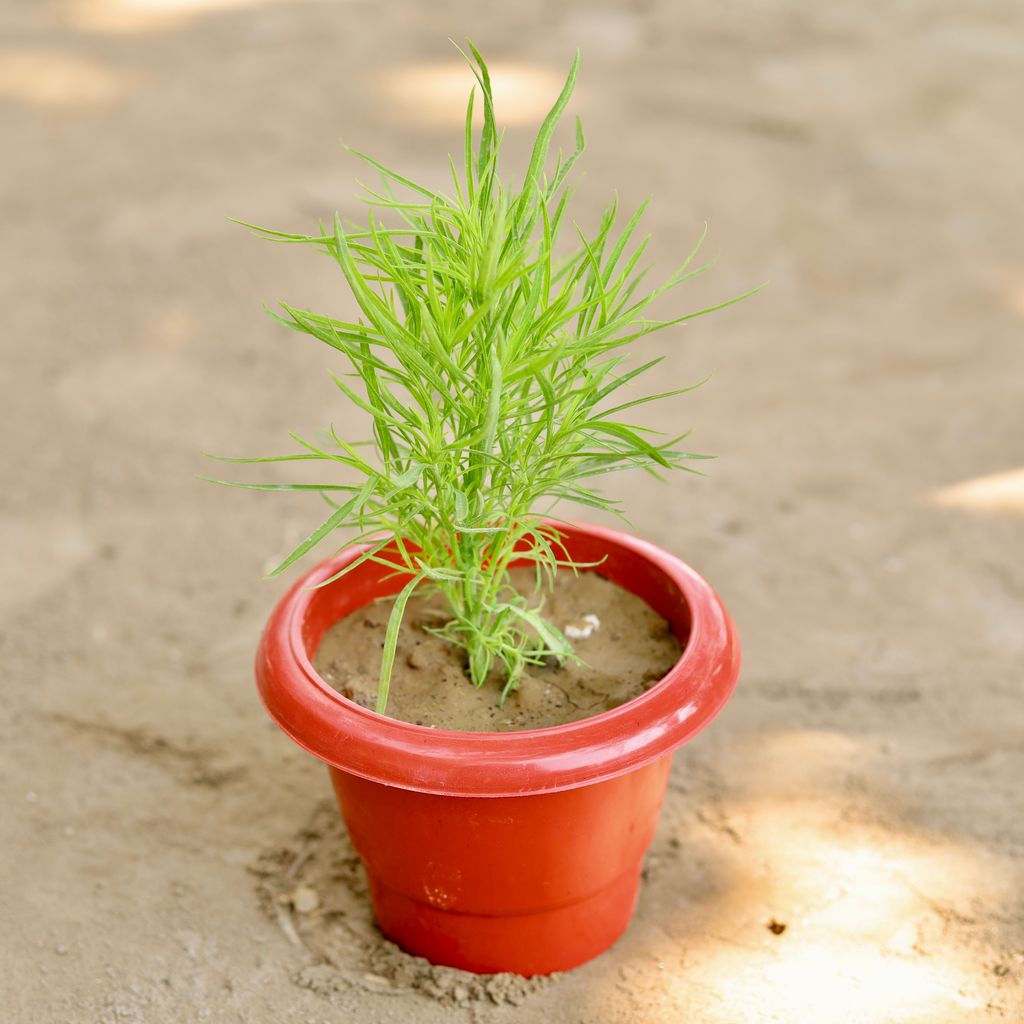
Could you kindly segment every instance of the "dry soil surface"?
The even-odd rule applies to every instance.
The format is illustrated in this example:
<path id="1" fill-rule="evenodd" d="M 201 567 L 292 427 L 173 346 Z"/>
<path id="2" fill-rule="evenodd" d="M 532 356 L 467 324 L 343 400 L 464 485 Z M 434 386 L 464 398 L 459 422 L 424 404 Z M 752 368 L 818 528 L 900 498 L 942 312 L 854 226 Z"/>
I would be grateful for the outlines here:
<path id="1" fill-rule="evenodd" d="M 0 1019 L 11 1024 L 433 1022 L 951 1024 L 1024 1018 L 1022 731 L 1024 192 L 1024 11 L 1017 0 L 837 3 L 518 3 L 211 0 L 4 0 L 0 5 L 0 288 L 4 457 L 0 738 Z M 353 163 L 338 138 L 440 183 L 467 81 L 445 38 L 470 35 L 494 61 L 510 166 L 524 166 L 529 133 L 578 44 L 585 58 L 577 103 L 590 138 L 576 216 L 589 224 L 613 188 L 628 205 L 651 193 L 652 254 L 666 272 L 708 220 L 718 265 L 664 310 L 678 312 L 770 279 L 770 289 L 731 311 L 648 339 L 637 356 L 667 355 L 665 383 L 712 382 L 647 420 L 670 430 L 694 425 L 697 444 L 721 457 L 710 479 L 614 480 L 639 533 L 681 554 L 714 582 L 740 623 L 747 661 L 736 697 L 713 727 L 679 753 L 635 922 L 613 950 L 580 970 L 531 986 L 436 974 L 385 945 L 369 925 L 359 872 L 329 811 L 326 772 L 269 724 L 253 693 L 250 665 L 257 634 L 284 582 L 261 583 L 261 571 L 310 529 L 318 499 L 224 491 L 200 481 L 202 449 L 253 455 L 289 450 L 286 431 L 362 433 L 362 418 L 336 401 L 330 352 L 272 325 L 260 301 L 351 312 L 336 272 L 313 254 L 259 242 L 223 216 L 304 229 L 337 208 L 354 215 Z M 325 926 L 325 910 L 346 908 L 350 935 Z"/>
<path id="2" fill-rule="evenodd" d="M 467 686 L 467 652 L 432 631 L 452 618 L 441 593 L 415 593 L 406 606 L 398 633 L 386 712 L 390 717 L 423 726 L 466 731 L 501 731 L 545 728 L 577 721 L 622 705 L 659 682 L 679 659 L 681 648 L 670 624 L 640 598 L 594 572 L 558 571 L 551 587 L 538 596 L 535 569 L 522 567 L 510 570 L 510 583 L 556 627 L 579 634 L 570 640 L 576 657 L 560 664 L 551 656 L 538 665 L 526 665 L 514 690 L 502 697 L 509 677 L 499 665 L 492 668 L 482 686 Z M 394 600 L 385 597 L 364 606 L 331 626 L 320 640 L 312 664 L 331 686 L 365 708 L 376 708 L 382 651 Z"/>

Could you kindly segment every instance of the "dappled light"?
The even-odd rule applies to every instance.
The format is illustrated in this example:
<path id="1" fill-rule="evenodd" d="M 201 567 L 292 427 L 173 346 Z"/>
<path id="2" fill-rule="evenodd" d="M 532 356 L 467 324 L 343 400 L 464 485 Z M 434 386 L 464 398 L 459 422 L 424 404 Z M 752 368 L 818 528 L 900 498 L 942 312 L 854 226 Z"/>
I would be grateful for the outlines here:
<path id="1" fill-rule="evenodd" d="M 172 304 L 156 313 L 153 320 L 153 337 L 156 344 L 163 350 L 177 351 L 188 347 L 195 337 L 198 325 L 197 318 L 192 310 L 182 304 Z"/>
<path id="2" fill-rule="evenodd" d="M 595 1008 L 615 990 L 637 993 L 653 1008 L 648 1019 L 691 1019 L 686 1015 L 699 1006 L 701 1024 L 885 1024 L 960 1020 L 1001 1001 L 996 985 L 1024 962 L 1002 943 L 997 932 L 980 930 L 975 916 L 981 900 L 1011 907 L 1016 898 L 1014 873 L 997 853 L 914 821 L 887 781 L 887 757 L 873 737 L 820 729 L 782 729 L 748 738 L 745 757 L 731 757 L 727 792 L 708 762 L 684 754 L 677 763 L 666 811 L 669 828 L 653 852 L 654 871 L 643 897 L 650 907 L 645 924 L 628 932 L 626 966 L 597 986 Z"/>
<path id="3" fill-rule="evenodd" d="M 887 1021 L 950 1019 L 986 1004 L 972 959 L 956 935 L 974 898 L 984 894 L 1012 899 L 1010 884 L 984 855 L 954 842 L 848 820 L 837 801 L 796 797 L 735 802 L 723 807 L 724 815 L 742 837 L 742 843 L 723 845 L 715 855 L 724 858 L 722 882 L 705 899 L 693 895 L 661 924 L 664 938 L 643 947 L 636 969 L 649 971 L 651 985 L 663 991 L 663 1001 L 683 1009 L 695 993 L 720 992 L 721 1008 L 708 1022 L 812 1021 L 816 1024 L 880 1024 Z"/>
<path id="4" fill-rule="evenodd" d="M 982 476 L 934 492 L 928 497 L 931 503 L 939 506 L 978 512 L 1024 515 L 1024 468 Z"/>
<path id="5" fill-rule="evenodd" d="M 124 91 L 125 80 L 110 69 L 87 57 L 56 51 L 24 48 L 0 53 L 0 100 L 8 99 L 43 107 L 86 107 L 104 104 L 117 97 Z"/>
<path id="6" fill-rule="evenodd" d="M 76 27 L 90 31 L 115 33 L 158 30 L 177 26 L 201 15 L 261 6 L 265 5 L 269 0 L 78 0 L 71 8 L 71 19 Z"/>
<path id="7" fill-rule="evenodd" d="M 1006 294 L 1008 304 L 1010 309 L 1019 316 L 1024 318 L 1024 282 L 1019 282 L 1009 288 Z"/>
<path id="8" fill-rule="evenodd" d="M 435 124 L 458 125 L 463 123 L 467 95 L 473 83 L 472 73 L 460 59 L 438 63 L 419 64 L 400 68 L 385 75 L 382 80 L 383 87 L 403 117 L 413 123 L 426 119 Z M 529 124 L 544 116 L 564 82 L 564 71 L 521 62 L 498 62 L 492 63 L 490 71 L 497 115 L 501 125 Z M 479 87 L 477 93 L 477 114 L 480 114 Z"/>
<path id="9" fill-rule="evenodd" d="M 982 1004 L 965 992 L 966 977 L 948 966 L 898 959 L 871 947 L 851 948 L 840 942 L 792 943 L 791 948 L 777 955 L 762 958 L 727 956 L 707 972 L 706 982 L 736 992 L 746 989 L 751 999 L 747 1017 L 738 1019 L 814 1020 L 815 1024 L 871 1024 L 882 1021 L 926 1018 L 926 1014 L 955 1009 L 979 1008 Z M 757 1017 L 757 1006 L 772 1016 Z"/>

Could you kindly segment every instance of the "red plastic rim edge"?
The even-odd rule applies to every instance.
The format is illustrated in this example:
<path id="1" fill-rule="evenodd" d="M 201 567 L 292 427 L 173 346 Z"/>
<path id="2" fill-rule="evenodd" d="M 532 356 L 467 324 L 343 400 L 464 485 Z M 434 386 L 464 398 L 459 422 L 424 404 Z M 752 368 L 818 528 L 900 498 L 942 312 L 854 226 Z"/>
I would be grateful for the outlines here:
<path id="1" fill-rule="evenodd" d="M 618 531 L 588 524 L 555 524 L 569 553 L 599 547 L 620 568 L 618 582 L 644 597 L 643 586 L 632 586 L 634 576 L 644 578 L 666 600 L 679 600 L 676 608 L 656 608 L 675 624 L 685 620 L 690 630 L 680 659 L 659 683 L 642 695 L 617 708 L 567 725 L 512 732 L 460 732 L 423 727 L 381 716 L 343 697 L 322 679 L 310 663 L 305 628 L 313 601 L 328 588 L 311 589 L 357 557 L 360 548 L 347 548 L 297 580 L 275 608 L 264 631 L 256 657 L 257 687 L 268 713 L 291 739 L 325 763 L 375 782 L 421 792 L 466 797 L 503 797 L 554 792 L 607 780 L 647 764 L 693 738 L 716 716 L 735 689 L 741 658 L 738 635 L 726 609 L 707 582 L 680 559 L 647 542 Z M 348 577 L 328 586 L 345 586 Z"/>

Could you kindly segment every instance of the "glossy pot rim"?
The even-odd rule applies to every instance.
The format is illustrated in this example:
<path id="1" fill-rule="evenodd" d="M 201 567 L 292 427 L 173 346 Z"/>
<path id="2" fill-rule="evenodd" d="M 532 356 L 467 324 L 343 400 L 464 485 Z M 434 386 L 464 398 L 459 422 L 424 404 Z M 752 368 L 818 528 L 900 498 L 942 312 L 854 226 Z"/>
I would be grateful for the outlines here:
<path id="1" fill-rule="evenodd" d="M 617 530 L 583 523 L 552 522 L 570 551 L 576 543 L 598 544 L 610 554 L 654 572 L 688 606 L 689 634 L 679 660 L 660 681 L 643 694 L 614 709 L 564 725 L 509 732 L 465 732 L 424 727 L 382 716 L 340 695 L 316 671 L 307 652 L 306 621 L 321 584 L 360 555 L 362 546 L 348 547 L 299 578 L 274 608 L 262 636 L 256 658 L 257 689 L 269 714 L 292 740 L 327 764 L 375 782 L 424 793 L 469 797 L 506 797 L 556 792 L 609 779 L 647 764 L 693 738 L 719 712 L 735 688 L 741 657 L 737 632 L 726 609 L 708 583 L 680 559 L 650 543 Z M 327 586 L 345 586 L 349 576 Z M 630 590 L 627 580 L 616 580 Z"/>

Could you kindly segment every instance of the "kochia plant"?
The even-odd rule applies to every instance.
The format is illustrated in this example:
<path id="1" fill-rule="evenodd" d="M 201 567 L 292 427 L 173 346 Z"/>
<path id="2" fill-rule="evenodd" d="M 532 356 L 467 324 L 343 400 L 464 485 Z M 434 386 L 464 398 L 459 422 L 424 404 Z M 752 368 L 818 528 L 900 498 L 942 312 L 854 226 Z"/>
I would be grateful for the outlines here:
<path id="1" fill-rule="evenodd" d="M 500 144 L 487 65 L 471 43 L 472 67 L 482 98 L 482 126 L 474 131 L 475 86 L 468 99 L 462 166 L 450 159 L 451 189 L 445 194 L 417 183 L 360 153 L 354 153 L 380 175 L 380 190 L 365 188 L 370 217 L 365 228 L 347 227 L 338 216 L 316 234 L 292 234 L 247 226 L 277 241 L 310 245 L 329 254 L 341 268 L 363 316 L 354 323 L 282 304 L 281 324 L 320 340 L 344 356 L 351 371 L 333 382 L 372 422 L 372 440 L 350 441 L 331 430 L 319 444 L 291 435 L 302 450 L 294 455 L 225 461 L 266 462 L 313 460 L 357 474 L 356 483 L 234 484 L 263 490 L 316 490 L 332 508 L 330 515 L 269 575 L 280 573 L 339 528 L 353 531 L 366 548 L 360 559 L 379 562 L 406 578 L 387 624 L 376 710 L 385 711 L 400 621 L 416 587 L 435 587 L 446 600 L 452 618 L 435 632 L 466 650 L 471 681 L 481 686 L 495 665 L 503 671 L 504 693 L 516 686 L 525 665 L 573 655 L 564 634 L 543 617 L 543 590 L 557 569 L 571 566 L 550 526 L 551 506 L 565 500 L 619 514 L 617 503 L 595 491 L 588 481 L 598 475 L 636 466 L 656 475 L 703 457 L 677 447 L 686 436 L 666 437 L 620 418 L 635 406 L 681 394 L 687 387 L 620 401 L 620 389 L 660 363 L 657 358 L 625 370 L 624 351 L 634 340 L 739 300 L 663 320 L 646 315 L 652 301 L 705 269 L 691 268 L 700 240 L 671 278 L 645 294 L 638 294 L 647 239 L 634 240 L 645 203 L 616 231 L 617 205 L 609 205 L 593 235 L 567 224 L 568 174 L 585 146 L 578 118 L 575 151 L 548 170 L 549 144 L 577 81 L 578 53 L 557 101 L 539 129 L 522 185 L 512 189 L 497 174 Z M 532 602 L 510 587 L 508 569 L 514 559 L 535 564 L 537 587 Z M 555 255 L 560 235 L 575 234 L 565 256 Z M 387 226 L 372 210 L 386 210 Z"/>

